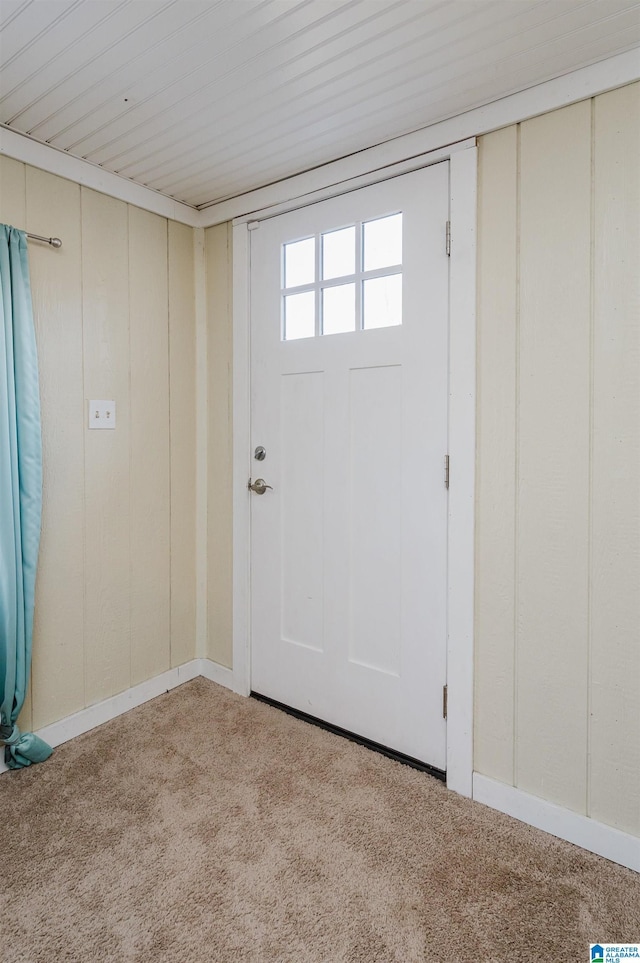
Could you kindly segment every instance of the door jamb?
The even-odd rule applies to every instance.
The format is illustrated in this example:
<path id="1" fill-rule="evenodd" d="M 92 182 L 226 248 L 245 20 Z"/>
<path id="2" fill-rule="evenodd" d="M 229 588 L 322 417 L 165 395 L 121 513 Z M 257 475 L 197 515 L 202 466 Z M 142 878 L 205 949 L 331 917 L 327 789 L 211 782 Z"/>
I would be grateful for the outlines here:
<path id="1" fill-rule="evenodd" d="M 477 146 L 466 143 L 435 152 L 432 162 L 449 159 L 451 240 L 449 319 L 449 451 L 451 470 L 448 510 L 447 684 L 448 688 L 447 741 L 447 787 L 471 798 L 473 767 L 473 671 L 474 565 L 476 320 Z M 233 687 L 236 692 L 248 696 L 250 689 L 250 499 L 246 484 L 250 463 L 250 226 L 244 218 L 233 225 Z M 303 206 L 305 198 L 300 198 L 295 206 Z"/>

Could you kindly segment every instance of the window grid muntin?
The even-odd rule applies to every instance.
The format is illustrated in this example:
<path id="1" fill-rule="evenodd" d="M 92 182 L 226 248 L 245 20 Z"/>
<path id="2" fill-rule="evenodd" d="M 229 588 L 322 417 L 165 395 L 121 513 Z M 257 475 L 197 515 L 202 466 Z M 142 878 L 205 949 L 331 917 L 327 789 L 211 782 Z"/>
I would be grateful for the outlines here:
<path id="1" fill-rule="evenodd" d="M 281 341 L 306 339 L 286 339 L 286 296 L 313 291 L 315 296 L 315 337 L 323 336 L 323 299 L 322 292 L 326 288 L 339 286 L 350 283 L 355 283 L 355 331 L 372 330 L 383 330 L 379 328 L 364 329 L 364 309 L 363 286 L 365 281 L 374 278 L 403 274 L 403 263 L 363 271 L 364 242 L 364 229 L 366 224 L 402 213 L 396 211 L 379 217 L 356 222 L 288 241 L 283 243 L 281 249 Z M 322 277 L 322 255 L 323 235 L 333 233 L 348 227 L 355 227 L 355 243 L 356 273 L 325 280 Z M 285 288 L 286 248 L 288 244 L 293 244 L 313 238 L 315 242 L 315 279 L 313 283 Z"/>

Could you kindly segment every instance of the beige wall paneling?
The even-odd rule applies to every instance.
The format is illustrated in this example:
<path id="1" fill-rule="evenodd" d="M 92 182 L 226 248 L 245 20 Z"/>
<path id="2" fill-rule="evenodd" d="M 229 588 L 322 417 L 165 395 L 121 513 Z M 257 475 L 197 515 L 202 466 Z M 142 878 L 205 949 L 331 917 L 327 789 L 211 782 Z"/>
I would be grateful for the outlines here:
<path id="1" fill-rule="evenodd" d="M 80 187 L 72 182 L 27 166 L 27 228 L 43 236 L 59 235 L 64 246 L 58 250 L 31 240 L 29 248 L 39 361 L 43 456 L 43 515 L 36 597 L 32 675 L 34 728 L 38 728 L 84 708 L 84 425 L 81 228 L 80 221 Z"/>
<path id="2" fill-rule="evenodd" d="M 26 229 L 26 169 L 25 164 L 0 154 L 0 222 L 21 229 Z M 29 682 L 23 708 L 16 722 L 23 731 L 29 731 L 32 727 L 32 699 L 31 682 Z"/>
<path id="3" fill-rule="evenodd" d="M 586 812 L 587 732 L 589 435 L 591 182 L 591 105 L 586 101 L 521 124 L 520 282 L 517 613 L 516 663 L 517 681 L 516 736 L 516 786 L 576 812 Z"/>
<path id="4" fill-rule="evenodd" d="M 595 99 L 594 122 L 594 292 L 592 494 L 590 725 L 590 816 L 623 830 L 640 836 L 640 337 L 640 83 L 601 96 Z"/>
<path id="5" fill-rule="evenodd" d="M 195 554 L 195 480 L 196 474 L 195 429 L 196 406 L 195 387 L 195 319 L 194 284 L 193 228 L 170 221 L 168 225 L 169 259 L 169 344 L 171 496 L 171 665 L 176 666 L 195 658 L 195 609 L 196 587 Z"/>
<path id="6" fill-rule="evenodd" d="M 208 413 L 208 658 L 228 667 L 232 666 L 232 398 L 232 325 L 231 226 L 225 223 L 205 231 L 207 283 Z"/>
<path id="7" fill-rule="evenodd" d="M 0 222 L 21 229 L 26 230 L 26 165 L 4 155 L 0 155 Z"/>
<path id="8" fill-rule="evenodd" d="M 130 651 L 130 446 L 128 220 L 127 204 L 82 187 L 84 368 L 85 372 L 85 399 L 115 399 L 117 407 L 117 426 L 115 430 L 85 430 L 85 486 L 86 526 L 85 549 L 85 671 L 87 704 L 92 704 L 129 687 L 131 680 Z"/>
<path id="9" fill-rule="evenodd" d="M 131 619 L 131 684 L 135 685 L 170 668 L 170 488 L 168 297 L 168 251 L 167 220 L 129 205 L 129 298 L 130 392 L 130 448 L 131 468 L 130 485 Z"/>
<path id="10" fill-rule="evenodd" d="M 43 527 L 37 588 L 32 677 L 35 696 L 32 710 L 31 687 L 19 722 L 23 729 L 43 726 L 195 657 L 195 340 L 192 230 L 18 162 L 0 156 L 0 220 L 45 235 L 57 234 L 64 240 L 60 252 L 32 241 L 29 247 L 40 364 L 44 467 Z M 114 432 L 87 431 L 87 399 L 115 398 L 118 424 Z M 169 358 L 169 303 L 171 298 L 172 346 L 171 374 Z M 170 453 L 170 418 L 174 437 Z M 175 496 L 171 515 L 171 485 Z"/>
<path id="11" fill-rule="evenodd" d="M 478 348 L 476 506 L 476 592 L 474 770 L 513 785 L 514 679 L 515 479 L 517 299 L 517 211 L 518 127 L 512 126 L 483 137 L 480 147 L 479 179 Z"/>

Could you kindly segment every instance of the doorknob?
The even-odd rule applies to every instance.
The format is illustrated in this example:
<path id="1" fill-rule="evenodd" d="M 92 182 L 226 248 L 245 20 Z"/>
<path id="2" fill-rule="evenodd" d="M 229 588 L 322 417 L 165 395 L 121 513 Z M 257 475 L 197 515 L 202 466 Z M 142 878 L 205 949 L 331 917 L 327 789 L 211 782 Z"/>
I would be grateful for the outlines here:
<path id="1" fill-rule="evenodd" d="M 267 489 L 273 490 L 271 485 L 266 484 L 263 478 L 257 478 L 253 484 L 249 478 L 248 489 L 259 495 L 263 495 Z"/>

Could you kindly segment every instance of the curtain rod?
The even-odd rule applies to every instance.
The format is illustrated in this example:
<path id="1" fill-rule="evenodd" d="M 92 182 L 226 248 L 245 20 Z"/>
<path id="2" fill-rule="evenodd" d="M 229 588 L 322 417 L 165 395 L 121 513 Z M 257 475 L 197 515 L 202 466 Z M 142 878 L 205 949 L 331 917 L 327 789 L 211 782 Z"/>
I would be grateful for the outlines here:
<path id="1" fill-rule="evenodd" d="M 61 248 L 62 242 L 59 238 L 53 237 L 49 238 L 26 232 L 28 238 L 44 242 L 50 245 L 55 248 Z"/>

